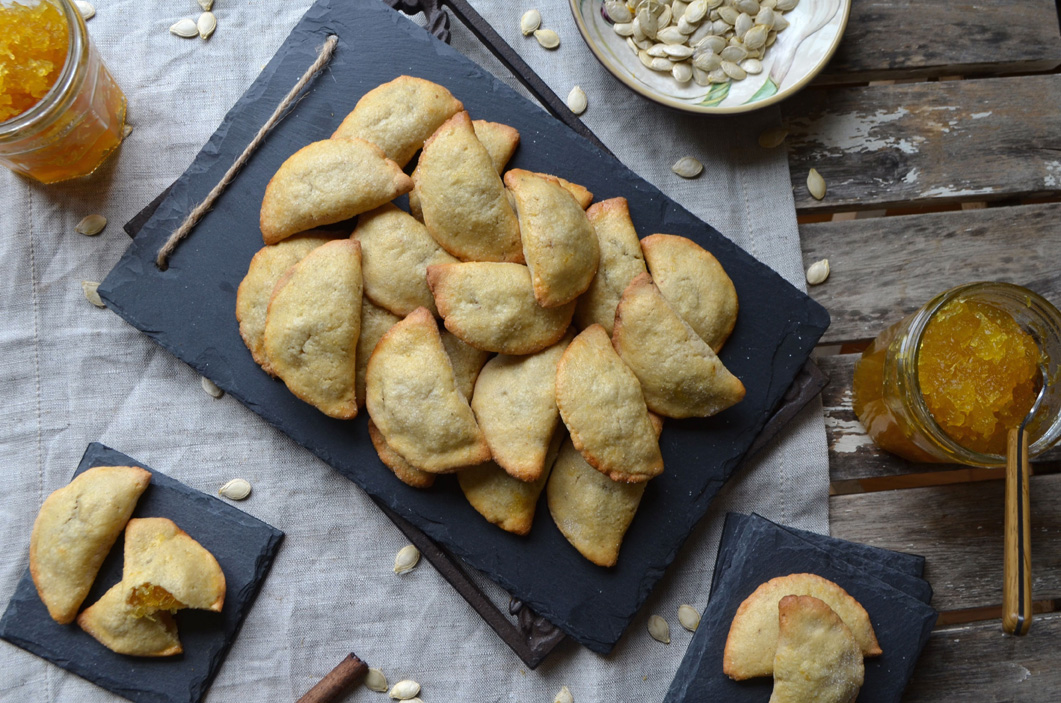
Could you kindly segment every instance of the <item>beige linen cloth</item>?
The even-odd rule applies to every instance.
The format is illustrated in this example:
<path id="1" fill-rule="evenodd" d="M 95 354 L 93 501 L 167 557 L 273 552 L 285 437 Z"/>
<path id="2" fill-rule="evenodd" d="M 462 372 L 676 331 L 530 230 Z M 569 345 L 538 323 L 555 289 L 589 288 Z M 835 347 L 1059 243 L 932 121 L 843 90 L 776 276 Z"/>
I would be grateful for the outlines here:
<path id="1" fill-rule="evenodd" d="M 567 640 L 539 669 L 530 672 L 427 562 L 400 578 L 391 572 L 395 553 L 407 542 L 361 490 L 228 396 L 215 400 L 201 389 L 199 376 L 116 316 L 85 301 L 80 281 L 102 279 L 130 243 L 120 226 L 181 173 L 311 3 L 307 1 L 216 0 L 217 31 L 209 41 L 182 39 L 167 33 L 171 23 L 200 12 L 195 0 L 164 3 L 95 0 L 97 14 L 88 24 L 94 42 L 128 97 L 132 133 L 118 155 L 88 181 L 42 187 L 0 169 L 0 316 L 0 388 L 0 454 L 5 498 L 0 503 L 0 607 L 4 607 L 27 566 L 30 528 L 43 497 L 67 482 L 88 442 L 101 441 L 209 494 L 230 478 L 247 478 L 255 493 L 238 507 L 282 529 L 288 537 L 206 700 L 293 701 L 352 650 L 394 681 L 409 677 L 421 682 L 423 701 L 551 701 L 562 685 L 570 687 L 576 701 L 661 700 L 692 636 L 677 624 L 676 609 L 682 603 L 704 608 L 724 511 L 757 511 L 774 520 L 821 532 L 827 531 L 827 459 L 822 415 L 817 401 L 776 442 L 729 484 L 611 655 L 601 657 Z M 754 137 L 777 119 L 772 110 L 726 119 L 683 116 L 633 95 L 596 62 L 578 35 L 567 0 L 472 0 L 476 7 L 562 98 L 578 83 L 590 98 L 583 121 L 630 167 L 799 287 L 804 284 L 785 152 L 757 148 Z M 0 701 L 94 703 L 119 698 L 0 640 Z M 518 32 L 519 17 L 534 6 L 563 39 L 559 49 L 549 53 Z M 511 84 L 512 78 L 454 21 L 454 45 Z M 705 163 L 703 176 L 687 182 L 670 173 L 670 164 L 688 154 Z M 649 613 L 663 614 L 672 624 L 669 647 L 649 638 L 645 624 Z M 111 222 L 98 238 L 75 234 L 76 222 L 95 212 Z M 348 701 L 388 700 L 362 687 Z M 487 583 L 494 601 L 507 605 L 507 595 Z"/>

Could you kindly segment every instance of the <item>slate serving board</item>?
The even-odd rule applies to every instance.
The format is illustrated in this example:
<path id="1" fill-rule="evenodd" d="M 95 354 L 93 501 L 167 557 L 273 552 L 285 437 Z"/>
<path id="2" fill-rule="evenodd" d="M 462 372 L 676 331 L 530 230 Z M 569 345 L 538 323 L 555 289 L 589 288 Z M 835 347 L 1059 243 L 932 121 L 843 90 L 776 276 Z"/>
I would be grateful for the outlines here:
<path id="1" fill-rule="evenodd" d="M 726 518 L 708 604 L 663 703 L 699 703 L 703 701 L 724 701 L 735 703 L 766 703 L 770 698 L 774 680 L 768 677 L 735 682 L 722 672 L 723 653 L 732 618 L 743 601 L 763 582 L 792 573 L 814 573 L 837 583 L 862 604 L 868 612 L 883 653 L 880 657 L 865 659 L 865 681 L 857 699 L 858 703 L 898 703 L 939 614 L 928 604 L 932 590 L 914 589 L 916 595 L 898 588 L 879 578 L 885 570 L 913 579 L 921 557 L 894 552 L 883 558 L 880 549 L 783 527 L 757 515 L 728 514 Z M 871 562 L 879 566 L 876 575 L 864 567 Z M 891 567 L 898 564 L 905 572 Z"/>
<path id="2" fill-rule="evenodd" d="M 793 381 L 829 322 L 826 310 L 622 165 L 474 64 L 397 13 L 372 0 L 318 0 L 171 190 L 99 289 L 108 307 L 318 456 L 581 643 L 600 653 L 611 650 L 725 480 L 730 476 Z M 738 406 L 707 420 L 669 422 L 660 442 L 667 470 L 650 483 L 615 568 L 603 569 L 587 562 L 565 541 L 541 505 L 529 537 L 516 537 L 487 524 L 465 501 L 453 477 L 442 477 L 431 490 L 421 491 L 402 485 L 378 460 L 369 441 L 364 417 L 345 422 L 331 419 L 298 400 L 256 366 L 241 341 L 234 315 L 235 293 L 252 256 L 262 245 L 257 215 L 267 181 L 289 155 L 311 141 L 327 138 L 364 92 L 403 73 L 442 83 L 461 99 L 473 117 L 502 122 L 517 128 L 523 140 L 510 166 L 552 173 L 585 185 L 599 199 L 626 196 L 639 233 L 665 232 L 689 236 L 715 254 L 735 282 L 741 303 L 740 319 L 721 356 L 726 365 L 747 384 L 748 395 Z M 152 263 L 160 245 L 214 185 L 297 78 L 316 58 L 316 49 L 333 33 L 340 37 L 335 56 L 175 254 L 165 272 Z"/>
<path id="3" fill-rule="evenodd" d="M 61 625 L 52 620 L 38 596 L 28 567 L 0 621 L 0 637 L 116 694 L 139 703 L 195 703 L 201 700 L 221 665 L 257 595 L 272 564 L 284 533 L 213 496 L 199 492 L 103 444 L 91 443 L 73 476 L 96 466 L 138 466 L 152 472 L 151 483 L 138 502 L 132 517 L 168 517 L 214 555 L 226 577 L 226 599 L 221 613 L 182 609 L 175 616 L 184 653 L 174 657 L 144 658 L 119 655 L 105 648 L 75 624 Z M 104 562 L 82 610 L 95 602 L 122 577 L 124 538 L 120 537 Z"/>

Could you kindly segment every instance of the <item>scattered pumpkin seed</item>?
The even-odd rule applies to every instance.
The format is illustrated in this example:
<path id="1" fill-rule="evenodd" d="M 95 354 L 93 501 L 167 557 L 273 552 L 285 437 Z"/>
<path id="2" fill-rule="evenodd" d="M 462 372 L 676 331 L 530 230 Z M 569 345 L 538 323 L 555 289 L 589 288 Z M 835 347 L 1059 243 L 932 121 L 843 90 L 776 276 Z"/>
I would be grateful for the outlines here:
<path id="1" fill-rule="evenodd" d="M 577 115 L 584 113 L 588 105 L 588 99 L 585 92 L 581 87 L 576 85 L 571 90 L 567 98 L 567 105 L 571 111 Z"/>
<path id="2" fill-rule="evenodd" d="M 389 687 L 385 674 L 379 669 L 375 668 L 369 668 L 368 672 L 364 681 L 366 687 L 373 691 L 380 692 L 387 692 Z"/>
<path id="3" fill-rule="evenodd" d="M 86 21 L 92 18 L 96 13 L 94 6 L 90 3 L 84 0 L 75 0 L 75 4 L 83 18 Z"/>
<path id="4" fill-rule="evenodd" d="M 188 18 L 184 18 L 170 26 L 169 31 L 175 35 L 184 38 L 192 38 L 199 36 L 199 31 L 195 20 Z"/>
<path id="5" fill-rule="evenodd" d="M 97 214 L 93 214 L 85 217 L 75 226 L 75 231 L 86 236 L 94 236 L 100 234 L 107 224 L 107 220 L 104 216 Z"/>
<path id="6" fill-rule="evenodd" d="M 650 635 L 655 639 L 665 644 L 670 644 L 670 631 L 668 622 L 661 616 L 653 614 L 648 618 L 648 630 Z"/>
<path id="7" fill-rule="evenodd" d="M 133 130 L 133 126 L 127 123 L 123 126 L 122 137 L 123 139 L 127 138 L 131 134 Z"/>
<path id="8" fill-rule="evenodd" d="M 541 16 L 539 11 L 535 9 L 531 9 L 523 14 L 520 21 L 520 25 L 523 36 L 528 36 L 535 32 L 541 25 Z"/>
<path id="9" fill-rule="evenodd" d="M 200 37 L 205 40 L 209 38 L 214 32 L 217 26 L 216 16 L 212 12 L 208 11 L 201 14 L 197 21 L 197 30 Z"/>
<path id="10" fill-rule="evenodd" d="M 213 0 L 198 0 L 198 3 L 204 12 L 208 12 L 212 10 Z"/>
<path id="11" fill-rule="evenodd" d="M 830 273 L 829 259 L 822 259 L 811 264 L 806 271 L 806 279 L 808 284 L 813 285 L 818 285 L 824 282 L 828 277 Z"/>
<path id="12" fill-rule="evenodd" d="M 201 378 L 201 386 L 206 392 L 215 398 L 219 398 L 224 395 L 224 391 L 211 380 L 205 376 Z"/>
<path id="13" fill-rule="evenodd" d="M 686 156 L 681 158 L 672 165 L 672 171 L 681 177 L 689 179 L 694 178 L 700 174 L 703 170 L 703 164 L 695 158 L 690 156 Z"/>
<path id="14" fill-rule="evenodd" d="M 782 127 L 775 127 L 766 130 L 759 135 L 758 140 L 758 144 L 764 148 L 775 148 L 784 142 L 789 133 L 788 130 Z"/>
<path id="15" fill-rule="evenodd" d="M 95 306 L 99 308 L 105 308 L 106 306 L 99 295 L 98 290 L 99 282 L 83 280 L 81 283 L 84 295 L 87 300 Z"/>
<path id="16" fill-rule="evenodd" d="M 700 622 L 700 616 L 698 611 L 690 605 L 684 604 L 678 607 L 678 618 L 682 627 L 692 632 L 695 632 Z"/>
<path id="17" fill-rule="evenodd" d="M 222 485 L 218 492 L 221 496 L 235 501 L 244 500 L 252 493 L 252 485 L 246 480 L 241 478 L 237 478 L 229 481 Z"/>
<path id="18" fill-rule="evenodd" d="M 550 49 L 556 49 L 560 44 L 560 39 L 558 34 L 552 29 L 536 29 L 533 33 L 538 42 L 543 48 Z"/>
<path id="19" fill-rule="evenodd" d="M 410 700 L 417 696 L 422 687 L 416 682 L 412 680 L 402 680 L 395 684 L 388 693 L 389 697 L 396 700 Z"/>
<path id="20" fill-rule="evenodd" d="M 554 703 L 574 703 L 574 699 L 572 694 L 567 686 L 563 686 L 554 698 Z"/>
<path id="21" fill-rule="evenodd" d="M 825 197 L 827 189 L 825 180 L 816 169 L 811 168 L 807 177 L 807 187 L 809 192 L 815 199 L 820 201 Z"/>
<path id="22" fill-rule="evenodd" d="M 395 559 L 394 574 L 401 574 L 412 570 L 418 563 L 420 556 L 419 550 L 413 545 L 407 545 L 398 552 Z M 412 695 L 416 695 L 415 691 Z"/>

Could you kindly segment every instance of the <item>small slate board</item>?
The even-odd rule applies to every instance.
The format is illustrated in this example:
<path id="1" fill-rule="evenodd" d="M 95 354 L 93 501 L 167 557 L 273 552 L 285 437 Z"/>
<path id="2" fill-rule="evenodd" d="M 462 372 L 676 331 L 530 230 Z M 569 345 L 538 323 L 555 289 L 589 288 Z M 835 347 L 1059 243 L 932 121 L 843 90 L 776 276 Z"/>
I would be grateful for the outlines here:
<path id="1" fill-rule="evenodd" d="M 823 308 L 621 164 L 457 52 L 394 11 L 372 0 L 317 0 L 173 188 L 98 290 L 109 308 L 355 482 L 394 511 L 586 646 L 601 653 L 610 651 L 722 486 L 739 464 L 803 366 L 830 319 Z M 668 422 L 660 443 L 667 470 L 649 484 L 616 566 L 605 570 L 584 560 L 565 540 L 541 505 L 529 536 L 517 537 L 488 524 L 468 505 L 453 477 L 441 477 L 429 491 L 402 485 L 374 454 L 363 415 L 354 421 L 332 420 L 296 398 L 256 366 L 240 338 L 234 314 L 236 289 L 262 242 L 257 216 L 266 184 L 285 159 L 307 143 L 328 137 L 365 92 L 404 73 L 446 85 L 474 117 L 515 126 L 522 141 L 510 166 L 559 175 L 590 188 L 597 200 L 625 196 L 639 233 L 666 232 L 688 236 L 716 255 L 734 281 L 741 303 L 740 318 L 720 357 L 748 388 L 743 402 L 712 419 Z M 330 33 L 340 37 L 335 55 L 174 255 L 164 273 L 153 264 L 159 247 L 193 207 L 207 194 L 305 69 Z"/>
<path id="2" fill-rule="evenodd" d="M 802 538 L 800 531 L 780 526 L 757 515 L 747 516 L 730 512 L 726 519 L 708 605 L 663 703 L 699 703 L 703 701 L 726 701 L 730 703 L 768 703 L 774 682 L 770 676 L 734 682 L 722 672 L 723 653 L 731 622 L 740 604 L 765 581 L 792 573 L 815 573 L 840 585 L 867 610 L 883 653 L 880 657 L 865 659 L 865 681 L 857 699 L 858 703 L 898 703 L 939 614 L 924 601 L 892 586 L 864 570 L 864 564 L 880 554 L 878 549 L 829 537 Z M 882 569 L 892 570 L 888 563 L 912 564 L 921 557 L 903 555 L 880 562 Z M 858 566 L 847 560 L 851 557 L 861 561 Z M 909 573 L 894 571 L 910 578 Z"/>
<path id="3" fill-rule="evenodd" d="M 257 595 L 270 568 L 284 533 L 220 500 L 193 489 L 121 453 L 95 442 L 88 447 L 74 475 L 96 466 L 139 466 L 152 472 L 151 483 L 139 501 L 132 517 L 168 517 L 215 556 L 226 577 L 226 597 L 222 613 L 182 609 L 175 616 L 184 653 L 175 657 L 143 658 L 114 654 L 74 624 L 61 625 L 52 620 L 38 596 L 28 569 L 19 583 L 0 622 L 0 637 L 116 694 L 139 703 L 195 703 L 201 700 L 221 665 Z M 122 578 L 124 538 L 119 538 L 102 566 L 95 583 L 81 609 L 87 608 Z"/>

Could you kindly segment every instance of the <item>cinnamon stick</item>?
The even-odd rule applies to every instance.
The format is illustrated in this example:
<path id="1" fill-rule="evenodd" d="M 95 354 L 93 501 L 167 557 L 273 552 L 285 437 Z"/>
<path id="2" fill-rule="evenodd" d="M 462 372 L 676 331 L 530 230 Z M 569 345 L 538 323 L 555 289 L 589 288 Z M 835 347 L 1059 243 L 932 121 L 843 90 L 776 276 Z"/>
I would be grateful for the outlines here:
<path id="1" fill-rule="evenodd" d="M 362 679 L 368 672 L 368 665 L 351 652 L 348 656 L 299 699 L 296 703 L 334 703 L 351 687 Z"/>

